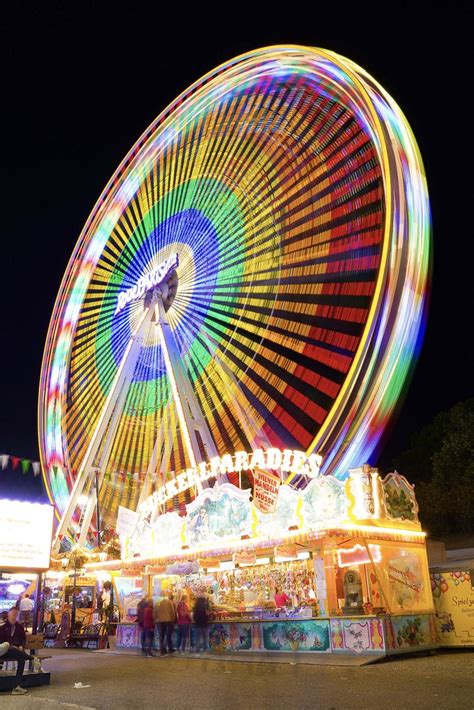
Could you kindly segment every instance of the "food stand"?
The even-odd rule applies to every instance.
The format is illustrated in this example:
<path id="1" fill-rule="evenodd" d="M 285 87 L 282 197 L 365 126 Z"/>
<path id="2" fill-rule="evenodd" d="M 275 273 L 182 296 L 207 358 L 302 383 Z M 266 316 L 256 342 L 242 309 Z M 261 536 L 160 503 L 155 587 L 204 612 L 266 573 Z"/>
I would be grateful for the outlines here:
<path id="1" fill-rule="evenodd" d="M 186 515 L 164 511 L 164 502 L 155 493 L 140 506 L 134 529 L 121 537 L 122 559 L 87 564 L 88 572 L 108 570 L 115 575 L 144 576 L 143 595 L 159 598 L 171 590 L 177 600 L 184 591 L 192 598 L 205 592 L 211 603 L 213 617 L 209 627 L 209 644 L 211 652 L 244 651 L 391 654 L 436 648 L 437 643 L 424 533 L 420 529 L 413 486 L 402 476 L 391 473 L 382 480 L 376 469 L 366 466 L 352 470 L 346 482 L 330 476 L 314 476 L 301 491 L 282 484 L 277 487 L 274 503 L 262 511 L 255 488 L 245 490 L 226 482 L 202 490 L 186 508 Z M 137 624 L 118 624 L 117 647 L 139 647 Z M 277 589 L 287 596 L 282 607 L 274 602 Z"/>

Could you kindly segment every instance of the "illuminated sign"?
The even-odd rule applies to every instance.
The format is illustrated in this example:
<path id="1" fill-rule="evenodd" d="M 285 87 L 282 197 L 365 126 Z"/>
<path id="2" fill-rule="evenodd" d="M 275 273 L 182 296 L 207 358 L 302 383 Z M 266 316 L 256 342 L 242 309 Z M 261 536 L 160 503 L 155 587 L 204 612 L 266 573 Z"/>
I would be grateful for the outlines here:
<path id="1" fill-rule="evenodd" d="M 179 258 L 177 252 L 162 262 L 154 269 L 148 272 L 138 279 L 135 285 L 119 293 L 116 306 L 115 315 L 122 311 L 128 303 L 138 300 L 147 292 L 163 283 L 170 273 L 178 267 L 179 263 Z"/>
<path id="2" fill-rule="evenodd" d="M 234 553 L 232 559 L 234 565 L 254 565 L 257 563 L 257 559 L 256 552 L 249 550 L 242 550 Z"/>
<path id="3" fill-rule="evenodd" d="M 367 548 L 357 543 L 353 548 L 345 548 L 338 550 L 337 554 L 339 567 L 348 567 L 361 564 L 367 564 L 371 562 L 378 563 L 382 559 L 380 546 L 375 544 L 369 544 Z"/>
<path id="4" fill-rule="evenodd" d="M 0 499 L 0 569 L 45 570 L 49 568 L 50 559 L 54 506 L 41 504 Z"/>
<path id="5" fill-rule="evenodd" d="M 199 489 L 203 481 L 230 473 L 237 473 L 247 470 L 269 470 L 277 474 L 283 479 L 283 473 L 290 473 L 307 476 L 310 480 L 319 476 L 322 457 L 318 454 L 312 454 L 308 456 L 302 451 L 287 449 L 268 448 L 267 450 L 257 449 L 250 453 L 243 451 L 238 451 L 233 454 L 225 454 L 221 457 L 212 457 L 209 462 L 199 463 L 196 469 L 192 468 L 182 472 L 162 486 L 139 507 L 140 513 L 152 512 L 157 505 L 163 504 L 180 493 L 194 487 Z"/>

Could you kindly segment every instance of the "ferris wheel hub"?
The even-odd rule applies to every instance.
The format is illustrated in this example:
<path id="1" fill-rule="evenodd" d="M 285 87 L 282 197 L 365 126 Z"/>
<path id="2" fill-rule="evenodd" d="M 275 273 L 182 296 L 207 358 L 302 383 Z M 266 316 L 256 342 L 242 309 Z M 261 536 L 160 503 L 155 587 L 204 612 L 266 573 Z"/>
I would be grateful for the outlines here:
<path id="1" fill-rule="evenodd" d="M 165 279 L 155 288 L 149 291 L 145 292 L 144 304 L 145 308 L 152 304 L 154 295 L 159 295 L 161 298 L 165 312 L 167 312 L 171 306 L 175 298 L 177 292 L 179 280 L 176 270 L 169 272 Z"/>

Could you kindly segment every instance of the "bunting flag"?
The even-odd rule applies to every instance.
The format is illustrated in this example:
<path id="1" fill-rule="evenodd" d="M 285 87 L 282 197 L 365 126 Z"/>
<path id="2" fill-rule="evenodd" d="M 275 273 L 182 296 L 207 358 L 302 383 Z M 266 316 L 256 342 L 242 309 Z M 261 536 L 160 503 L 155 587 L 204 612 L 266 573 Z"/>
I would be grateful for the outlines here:
<path id="1" fill-rule="evenodd" d="M 24 476 L 29 473 L 31 468 L 35 477 L 41 474 L 41 465 L 39 461 L 34 461 L 19 456 L 15 456 L 1 452 L 0 457 L 0 468 L 3 470 L 7 469 L 9 464 L 14 471 L 21 470 Z"/>

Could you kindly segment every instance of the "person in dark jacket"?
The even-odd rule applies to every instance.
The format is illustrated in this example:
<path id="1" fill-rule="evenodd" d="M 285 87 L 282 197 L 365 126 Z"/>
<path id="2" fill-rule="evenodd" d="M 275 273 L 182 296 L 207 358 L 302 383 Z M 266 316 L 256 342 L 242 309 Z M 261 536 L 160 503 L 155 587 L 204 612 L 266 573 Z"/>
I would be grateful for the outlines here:
<path id="1" fill-rule="evenodd" d="M 11 680 L 12 694 L 16 695 L 25 694 L 29 691 L 22 688 L 20 684 L 23 678 L 24 667 L 26 661 L 30 661 L 34 672 L 39 672 L 42 670 L 40 660 L 25 652 L 26 638 L 25 632 L 23 626 L 17 622 L 18 612 L 17 608 L 13 607 L 8 614 L 7 621 L 0 626 L 0 661 L 17 661 L 17 669 L 16 676 Z"/>
<path id="2" fill-rule="evenodd" d="M 193 610 L 193 619 L 195 626 L 196 637 L 195 642 L 195 648 L 197 652 L 207 651 L 207 629 L 209 621 L 209 603 L 207 597 L 201 595 L 196 598 Z"/>
<path id="3" fill-rule="evenodd" d="M 24 627 L 18 620 L 19 611 L 16 607 L 12 607 L 8 613 L 7 619 L 0 629 L 0 640 L 3 642 L 8 641 L 10 645 L 24 650 L 26 646 L 26 635 Z"/>
<path id="4" fill-rule="evenodd" d="M 140 600 L 137 606 L 137 622 L 139 627 L 141 631 L 141 641 L 142 653 L 146 656 L 146 636 L 144 626 L 144 611 L 148 604 L 148 598 L 144 598 Z"/>

